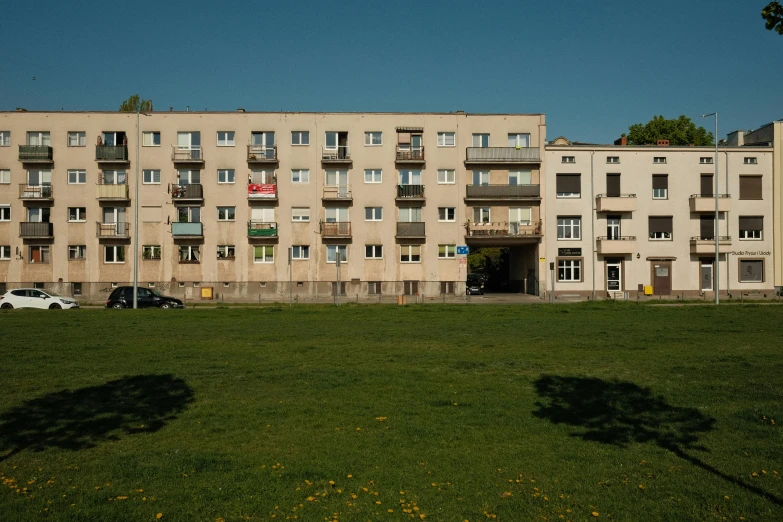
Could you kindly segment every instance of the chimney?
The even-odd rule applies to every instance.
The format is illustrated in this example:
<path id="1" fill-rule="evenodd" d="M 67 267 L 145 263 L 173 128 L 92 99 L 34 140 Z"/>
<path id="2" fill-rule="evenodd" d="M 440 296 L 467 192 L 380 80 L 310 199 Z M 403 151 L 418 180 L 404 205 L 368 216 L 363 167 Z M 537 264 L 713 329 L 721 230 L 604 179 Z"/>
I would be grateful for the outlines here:
<path id="1" fill-rule="evenodd" d="M 660 139 L 658 140 L 657 141 L 657 146 L 661 147 L 670 145 L 670 141 L 667 139 Z"/>
<path id="2" fill-rule="evenodd" d="M 626 136 L 622 136 L 622 137 L 614 141 L 614 145 L 627 146 L 627 138 Z"/>
<path id="3" fill-rule="evenodd" d="M 189 106 L 186 106 L 186 112 L 189 112 L 190 108 Z"/>
<path id="4" fill-rule="evenodd" d="M 244 108 L 237 108 L 237 112 L 241 112 L 242 113 L 246 112 Z"/>
<path id="5" fill-rule="evenodd" d="M 172 112 L 173 112 L 173 106 L 170 106 L 169 111 Z"/>

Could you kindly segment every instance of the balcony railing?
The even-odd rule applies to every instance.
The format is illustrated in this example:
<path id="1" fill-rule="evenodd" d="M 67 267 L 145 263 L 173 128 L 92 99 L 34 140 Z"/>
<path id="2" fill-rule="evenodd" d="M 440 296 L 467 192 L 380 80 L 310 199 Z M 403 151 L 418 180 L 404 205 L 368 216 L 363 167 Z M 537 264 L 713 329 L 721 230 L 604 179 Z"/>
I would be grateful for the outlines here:
<path id="1" fill-rule="evenodd" d="M 690 211 L 696 213 L 711 212 L 715 212 L 715 195 L 692 194 L 689 199 L 689 203 Z M 731 198 L 730 194 L 718 194 L 718 208 L 719 212 L 727 212 L 730 208 Z"/>
<path id="2" fill-rule="evenodd" d="M 715 236 L 692 236 L 690 239 L 691 242 L 694 243 L 708 242 L 714 245 L 715 240 Z M 727 244 L 731 242 L 731 236 L 718 236 L 718 240 L 719 244 Z"/>
<path id="3" fill-rule="evenodd" d="M 636 248 L 636 236 L 599 236 L 597 239 L 597 249 L 599 254 L 625 254 L 634 252 Z"/>
<path id="4" fill-rule="evenodd" d="M 424 199 L 425 187 L 424 185 L 397 185 L 397 192 L 396 199 Z"/>
<path id="5" fill-rule="evenodd" d="M 321 222 L 321 232 L 322 238 L 346 238 L 351 237 L 351 222 Z"/>
<path id="6" fill-rule="evenodd" d="M 171 226 L 172 235 L 178 237 L 199 237 L 203 236 L 203 223 L 179 222 L 173 222 Z"/>
<path id="7" fill-rule="evenodd" d="M 322 199 L 325 200 L 352 200 L 352 195 L 350 185 L 345 185 L 343 186 L 325 186 Z"/>
<path id="8" fill-rule="evenodd" d="M 264 237 L 277 237 L 278 233 L 277 222 L 263 222 L 250 220 L 248 223 L 248 229 L 247 234 L 249 238 Z"/>
<path id="9" fill-rule="evenodd" d="M 34 163 L 36 162 L 49 163 L 53 162 L 53 150 L 51 146 L 35 145 L 19 145 L 19 161 Z"/>
<path id="10" fill-rule="evenodd" d="M 129 200 L 129 186 L 126 184 L 97 184 L 97 199 L 102 200 Z"/>
<path id="11" fill-rule="evenodd" d="M 596 212 L 634 212 L 637 207 L 637 198 L 636 194 L 620 194 L 615 193 L 611 194 L 598 194 L 596 197 Z"/>
<path id="12" fill-rule="evenodd" d="M 53 223 L 43 222 L 20 222 L 20 231 L 19 236 L 22 238 L 53 238 Z"/>
<path id="13" fill-rule="evenodd" d="M 466 150 L 466 163 L 512 163 L 540 163 L 540 151 L 538 147 L 468 147 Z"/>
<path id="14" fill-rule="evenodd" d="M 128 149 L 126 145 L 115 146 L 105 145 L 96 145 L 96 161 L 101 162 L 128 162 Z"/>
<path id="15" fill-rule="evenodd" d="M 466 198 L 483 199 L 540 199 L 540 185 L 519 185 L 499 184 L 491 185 L 466 185 Z"/>
<path id="16" fill-rule="evenodd" d="M 174 162 L 185 163 L 203 163 L 204 161 L 201 146 L 182 147 L 176 146 L 172 146 L 172 159 Z"/>
<path id="17" fill-rule="evenodd" d="M 19 199 L 28 200 L 26 199 L 37 200 L 53 200 L 53 187 L 50 185 L 39 185 L 19 184 Z"/>
<path id="18" fill-rule="evenodd" d="M 349 146 L 337 146 L 335 147 L 322 147 L 322 162 L 329 163 L 347 163 L 352 162 Z"/>
<path id="19" fill-rule="evenodd" d="M 270 147 L 262 145 L 247 145 L 247 161 L 250 163 L 274 163 L 278 161 L 277 151 L 277 147 L 275 146 Z"/>
<path id="20" fill-rule="evenodd" d="M 715 237 L 703 236 L 694 236 L 690 238 L 690 251 L 694 254 L 715 254 Z M 731 251 L 732 240 L 730 236 L 718 236 L 718 247 L 719 253 L 725 253 Z"/>
<path id="21" fill-rule="evenodd" d="M 423 163 L 425 160 L 425 156 L 424 147 L 406 148 L 401 148 L 398 146 L 396 150 L 396 162 L 401 163 Z"/>
<path id="22" fill-rule="evenodd" d="M 106 223 L 96 222 L 97 238 L 119 238 L 123 239 L 129 237 L 130 227 L 130 223 L 124 222 Z"/>
<path id="23" fill-rule="evenodd" d="M 412 238 L 421 238 L 425 237 L 425 222 L 397 222 L 397 228 L 396 235 L 397 237 Z"/>
<path id="24" fill-rule="evenodd" d="M 471 237 L 536 237 L 541 235 L 541 229 L 540 224 L 530 224 L 527 222 L 480 222 L 478 223 L 470 223 L 466 224 L 466 236 Z"/>
<path id="25" fill-rule="evenodd" d="M 203 188 L 201 184 L 193 184 L 181 185 L 171 184 L 171 190 L 172 200 L 176 202 L 179 201 L 183 202 L 197 200 L 203 200 Z"/>
<path id="26" fill-rule="evenodd" d="M 277 185 L 274 183 L 248 183 L 247 192 L 248 199 L 275 199 L 278 197 L 277 192 Z"/>

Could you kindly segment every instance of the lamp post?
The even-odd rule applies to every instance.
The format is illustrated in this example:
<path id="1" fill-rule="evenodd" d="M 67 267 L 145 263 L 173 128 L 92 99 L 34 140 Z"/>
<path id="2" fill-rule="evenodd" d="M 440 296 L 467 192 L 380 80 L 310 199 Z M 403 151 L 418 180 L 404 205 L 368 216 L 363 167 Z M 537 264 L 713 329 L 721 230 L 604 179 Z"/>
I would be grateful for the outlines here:
<path id="1" fill-rule="evenodd" d="M 714 273 L 715 299 L 715 304 L 719 305 L 719 210 L 718 187 L 719 170 L 718 165 L 719 160 L 718 145 L 718 112 L 705 114 L 700 117 L 705 118 L 714 115 L 715 121 L 715 157 L 714 161 L 715 167 L 714 193 L 715 205 L 715 250 Z"/>
<path id="2" fill-rule="evenodd" d="M 150 116 L 141 112 L 142 108 L 140 104 L 137 109 L 137 120 L 136 124 L 137 130 L 136 150 L 135 173 L 134 213 L 134 233 L 132 243 L 134 252 L 133 283 L 133 308 L 138 309 L 138 273 L 139 251 L 138 253 L 139 239 L 139 172 L 140 141 L 140 115 Z"/>

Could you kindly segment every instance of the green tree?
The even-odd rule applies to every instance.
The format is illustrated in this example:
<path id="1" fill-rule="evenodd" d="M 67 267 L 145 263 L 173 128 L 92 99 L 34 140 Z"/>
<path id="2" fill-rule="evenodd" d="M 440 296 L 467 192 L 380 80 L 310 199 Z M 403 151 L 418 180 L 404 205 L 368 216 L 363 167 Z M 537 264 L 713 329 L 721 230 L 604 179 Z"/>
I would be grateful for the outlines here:
<path id="1" fill-rule="evenodd" d="M 761 14 L 766 23 L 765 24 L 767 30 L 772 30 L 783 36 L 783 5 L 781 5 L 779 1 L 771 1 L 766 7 L 762 9 Z"/>
<path id="2" fill-rule="evenodd" d="M 689 145 L 704 146 L 713 145 L 714 136 L 703 127 L 698 127 L 687 117 L 682 115 L 675 119 L 667 119 L 662 116 L 655 116 L 646 124 L 637 123 L 630 126 L 627 138 L 630 145 L 655 145 L 659 139 L 668 139 L 672 146 L 685 146 Z"/>
<path id="3" fill-rule="evenodd" d="M 149 112 L 153 111 L 152 100 L 145 100 L 140 98 L 138 94 L 135 94 L 130 96 L 127 100 L 123 101 L 119 109 L 120 112 Z"/>

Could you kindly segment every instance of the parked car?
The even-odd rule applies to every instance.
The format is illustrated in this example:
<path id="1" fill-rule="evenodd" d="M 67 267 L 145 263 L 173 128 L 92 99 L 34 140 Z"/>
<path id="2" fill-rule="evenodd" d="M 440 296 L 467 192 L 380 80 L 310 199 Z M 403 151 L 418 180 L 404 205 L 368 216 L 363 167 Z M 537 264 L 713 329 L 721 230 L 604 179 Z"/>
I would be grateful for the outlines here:
<path id="1" fill-rule="evenodd" d="M 79 302 L 72 298 L 60 296 L 53 292 L 36 289 L 23 288 L 7 291 L 4 295 L 0 296 L 0 308 L 4 309 L 25 308 L 50 309 L 60 309 L 79 308 Z"/>
<path id="2" fill-rule="evenodd" d="M 162 295 L 150 289 L 137 287 L 138 308 L 144 308 L 155 307 L 164 309 L 175 308 L 184 308 L 182 300 L 171 297 Z M 133 308 L 133 286 L 124 286 L 115 288 L 110 295 L 105 305 L 106 308 L 122 309 L 123 308 Z"/>
<path id="3" fill-rule="evenodd" d="M 484 282 L 485 284 L 484 274 L 472 273 L 468 274 L 466 284 L 466 295 L 484 295 Z"/>

